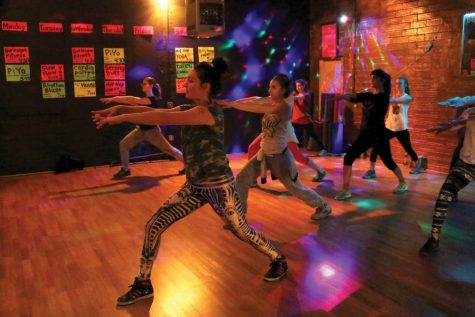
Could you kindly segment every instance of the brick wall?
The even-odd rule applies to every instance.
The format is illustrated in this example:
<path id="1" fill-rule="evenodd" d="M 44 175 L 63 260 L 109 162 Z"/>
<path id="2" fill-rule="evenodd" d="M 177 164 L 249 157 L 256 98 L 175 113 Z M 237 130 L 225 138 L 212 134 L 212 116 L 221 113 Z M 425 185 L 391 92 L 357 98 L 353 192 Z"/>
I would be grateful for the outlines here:
<path id="1" fill-rule="evenodd" d="M 455 109 L 446 109 L 435 103 L 455 96 L 475 95 L 475 77 L 461 77 L 461 40 L 463 15 L 468 12 L 475 12 L 475 2 L 471 0 L 373 0 L 341 1 L 333 0 L 323 3 L 311 1 L 310 20 L 311 86 L 318 92 L 318 61 L 320 57 L 321 36 L 320 31 L 321 24 L 335 22 L 341 13 L 345 13 L 351 17 L 346 25 L 340 25 L 339 32 L 340 55 L 343 60 L 344 72 L 345 93 L 352 92 L 353 88 L 352 70 L 354 62 L 355 78 L 354 91 L 360 91 L 369 86 L 369 72 L 375 68 L 382 68 L 393 76 L 393 83 L 397 76 L 404 76 L 408 78 L 413 99 L 409 116 L 411 138 L 414 148 L 418 154 L 428 156 L 430 170 L 447 172 L 453 149 L 458 143 L 457 132 L 448 132 L 437 135 L 424 131 L 440 122 L 452 119 L 457 115 Z M 392 144 L 393 156 L 398 163 L 402 162 L 404 151 L 397 141 L 393 139 Z M 361 109 L 346 104 L 347 111 L 352 111 L 356 122 L 361 119 Z M 356 11 L 356 49 L 353 55 L 355 29 L 353 20 Z M 425 50 L 431 41 L 434 47 L 429 52 Z"/>

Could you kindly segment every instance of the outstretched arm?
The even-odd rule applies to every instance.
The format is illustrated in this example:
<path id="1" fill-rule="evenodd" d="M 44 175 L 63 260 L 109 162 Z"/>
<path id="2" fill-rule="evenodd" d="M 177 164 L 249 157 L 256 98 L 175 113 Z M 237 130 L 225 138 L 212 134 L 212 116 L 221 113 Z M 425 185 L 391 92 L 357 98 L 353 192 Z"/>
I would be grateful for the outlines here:
<path id="1" fill-rule="evenodd" d="M 412 100 L 413 99 L 410 95 L 406 94 L 405 94 L 401 97 L 395 98 L 391 97 L 390 99 L 390 103 L 396 103 L 409 104 Z"/>
<path id="2" fill-rule="evenodd" d="M 100 101 L 106 104 L 115 103 L 119 103 L 128 105 L 135 106 L 151 105 L 151 102 L 149 98 L 143 97 L 143 98 L 132 96 L 114 96 L 116 97 L 108 98 L 101 98 Z"/>
<path id="3" fill-rule="evenodd" d="M 260 98 L 255 98 L 251 97 L 249 98 L 239 99 L 235 101 L 225 100 L 217 100 L 216 102 L 217 104 L 226 108 L 230 108 L 230 107 L 249 112 L 258 113 L 280 113 L 287 106 L 285 103 L 281 104 L 275 103 L 268 97 Z"/>
<path id="4" fill-rule="evenodd" d="M 425 131 L 429 132 L 436 132 L 436 134 L 450 129 L 460 125 L 464 125 L 466 123 L 467 119 L 468 118 L 463 118 L 461 117 L 447 122 L 441 123 L 434 127 L 430 128 Z"/>

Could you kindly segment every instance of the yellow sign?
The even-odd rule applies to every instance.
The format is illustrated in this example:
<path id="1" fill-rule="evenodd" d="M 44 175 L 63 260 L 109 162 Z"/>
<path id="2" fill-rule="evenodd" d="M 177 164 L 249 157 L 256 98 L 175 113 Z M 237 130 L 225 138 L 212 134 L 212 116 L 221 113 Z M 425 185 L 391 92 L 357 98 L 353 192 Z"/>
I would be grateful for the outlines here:
<path id="1" fill-rule="evenodd" d="M 5 65 L 6 73 L 6 81 L 9 82 L 15 82 L 30 81 L 30 65 L 28 64 L 7 64 Z"/>
<path id="2" fill-rule="evenodd" d="M 74 82 L 74 94 L 76 98 L 81 97 L 95 97 L 96 95 L 96 83 L 93 81 L 82 81 L 80 82 Z"/>
<path id="3" fill-rule="evenodd" d="M 178 62 L 192 62 L 194 61 L 193 48 L 175 48 L 175 61 Z"/>
<path id="4" fill-rule="evenodd" d="M 215 55 L 214 51 L 214 47 L 198 47 L 198 62 L 211 62 L 214 58 Z"/>
<path id="5" fill-rule="evenodd" d="M 42 95 L 44 99 L 59 98 L 64 98 L 66 97 L 65 88 L 65 82 L 42 82 Z"/>
<path id="6" fill-rule="evenodd" d="M 125 64 L 125 57 L 124 48 L 104 48 L 103 50 L 104 60 L 104 64 Z"/>

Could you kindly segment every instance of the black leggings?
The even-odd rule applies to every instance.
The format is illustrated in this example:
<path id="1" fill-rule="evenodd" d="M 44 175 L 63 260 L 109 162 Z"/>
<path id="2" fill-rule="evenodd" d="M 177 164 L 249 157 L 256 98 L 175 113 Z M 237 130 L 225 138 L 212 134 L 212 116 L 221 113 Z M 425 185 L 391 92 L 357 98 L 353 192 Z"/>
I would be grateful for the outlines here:
<path id="1" fill-rule="evenodd" d="M 411 144 L 409 130 L 396 131 L 392 131 L 386 128 L 387 138 L 389 140 L 395 137 L 397 138 L 399 142 L 403 147 L 406 152 L 410 156 L 412 161 L 415 162 L 419 159 Z M 376 162 L 378 153 L 374 147 L 371 152 L 370 159 L 371 162 Z"/>
<path id="2" fill-rule="evenodd" d="M 301 147 L 305 147 L 304 140 L 304 132 L 306 132 L 309 136 L 313 138 L 321 150 L 325 149 L 325 147 L 322 143 L 318 135 L 314 132 L 313 125 L 312 123 L 304 124 L 299 124 L 293 123 L 294 128 Z"/>
<path id="3" fill-rule="evenodd" d="M 389 170 L 393 171 L 398 167 L 392 158 L 391 153 L 390 145 L 388 140 L 384 133 L 375 131 L 362 131 L 349 149 L 348 149 L 344 158 L 344 165 L 348 166 L 352 166 L 355 159 L 370 148 L 376 149 L 384 164 Z"/>

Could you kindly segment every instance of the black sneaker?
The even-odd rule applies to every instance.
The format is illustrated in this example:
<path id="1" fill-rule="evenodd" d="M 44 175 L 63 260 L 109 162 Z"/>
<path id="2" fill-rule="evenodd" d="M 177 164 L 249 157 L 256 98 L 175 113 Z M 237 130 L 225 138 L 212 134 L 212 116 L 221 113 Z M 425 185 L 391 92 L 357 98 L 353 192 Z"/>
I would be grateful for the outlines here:
<path id="1" fill-rule="evenodd" d="M 422 256 L 433 254 L 437 252 L 439 248 L 439 240 L 437 240 L 432 237 L 430 237 L 427 241 L 421 248 L 418 253 Z"/>
<path id="2" fill-rule="evenodd" d="M 122 306 L 129 305 L 141 300 L 153 297 L 153 288 L 150 280 L 145 280 L 141 281 L 136 277 L 133 284 L 128 287 L 132 288 L 125 294 L 118 298 L 117 305 Z"/>
<path id="3" fill-rule="evenodd" d="M 287 274 L 288 270 L 287 262 L 286 261 L 284 255 L 276 260 L 271 262 L 270 264 L 270 268 L 266 274 L 265 273 L 264 280 L 267 281 L 276 281 L 281 279 Z"/>
<path id="4" fill-rule="evenodd" d="M 186 169 L 184 168 L 178 171 L 179 176 L 180 175 L 184 175 L 186 173 Z"/>
<path id="5" fill-rule="evenodd" d="M 124 170 L 122 167 L 117 173 L 112 176 L 117 179 L 126 177 L 131 175 L 131 173 L 129 169 L 128 170 Z"/>

